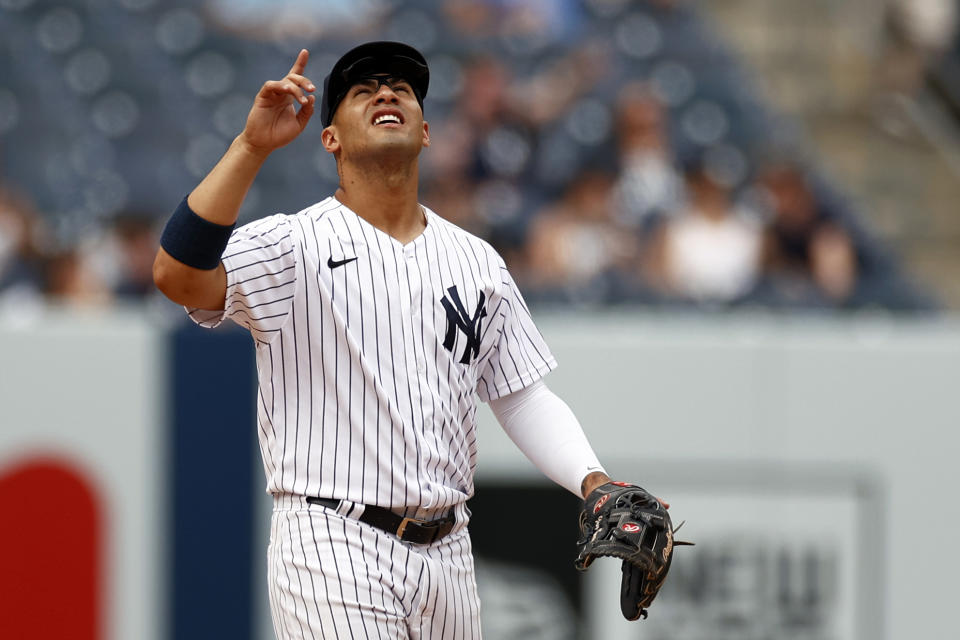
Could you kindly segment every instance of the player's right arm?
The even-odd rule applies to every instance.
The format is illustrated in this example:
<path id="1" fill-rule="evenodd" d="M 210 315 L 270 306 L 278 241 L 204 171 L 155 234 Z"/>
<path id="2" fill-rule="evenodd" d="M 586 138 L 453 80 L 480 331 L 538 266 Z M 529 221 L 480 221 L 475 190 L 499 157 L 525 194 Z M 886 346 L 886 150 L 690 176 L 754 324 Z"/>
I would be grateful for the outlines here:
<path id="1" fill-rule="evenodd" d="M 219 162 L 188 196 L 187 203 L 193 212 L 207 221 L 225 227 L 233 227 L 244 199 L 257 174 L 270 153 L 294 140 L 304 129 L 314 112 L 315 86 L 303 73 L 309 57 L 308 51 L 304 49 L 299 54 L 291 70 L 282 80 L 266 82 L 257 94 L 243 131 L 235 139 Z M 224 308 L 227 283 L 226 273 L 222 263 L 212 270 L 196 268 L 177 260 L 161 247 L 158 251 L 153 268 L 154 283 L 168 298 L 184 306 L 218 310 Z"/>

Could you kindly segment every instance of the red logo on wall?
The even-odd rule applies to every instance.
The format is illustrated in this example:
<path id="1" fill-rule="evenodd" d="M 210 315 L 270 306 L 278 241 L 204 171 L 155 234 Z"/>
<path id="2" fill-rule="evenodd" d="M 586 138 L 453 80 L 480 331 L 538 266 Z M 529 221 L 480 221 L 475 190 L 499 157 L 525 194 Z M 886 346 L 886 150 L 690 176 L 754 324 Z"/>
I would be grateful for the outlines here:
<path id="1" fill-rule="evenodd" d="M 92 485 L 80 471 L 61 461 L 49 459 L 34 459 L 21 462 L 17 467 L 0 470 L 0 508 L 5 524 L 0 530 L 0 565 L 3 577 L 0 581 L 0 625 L 4 638 L 96 640 L 105 636 L 101 618 L 103 519 L 101 507 Z"/>
<path id="2" fill-rule="evenodd" d="M 626 532 L 631 533 L 635 533 L 639 531 L 641 526 L 633 523 L 626 523 L 620 528 Z"/>

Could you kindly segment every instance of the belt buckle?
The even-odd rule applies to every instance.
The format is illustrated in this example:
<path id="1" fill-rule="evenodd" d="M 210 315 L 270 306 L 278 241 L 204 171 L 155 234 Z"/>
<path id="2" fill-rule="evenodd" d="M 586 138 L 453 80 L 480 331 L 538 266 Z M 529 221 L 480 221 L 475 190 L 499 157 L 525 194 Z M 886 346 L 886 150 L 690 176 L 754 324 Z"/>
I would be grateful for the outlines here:
<path id="1" fill-rule="evenodd" d="M 397 529 L 395 535 L 402 540 L 418 542 L 422 544 L 427 544 L 434 541 L 448 532 L 452 527 L 452 519 L 449 515 L 445 518 L 430 521 L 422 520 L 410 517 L 404 517 Z M 404 535 L 409 524 L 414 524 L 420 527 L 420 531 L 429 536 L 429 539 L 421 541 L 413 540 L 405 540 Z M 443 529 L 446 524 L 448 527 L 446 531 Z"/>
<path id="2" fill-rule="evenodd" d="M 409 517 L 404 517 L 401 522 L 395 534 L 398 538 L 403 539 L 404 532 L 406 531 L 407 526 L 411 523 L 423 524 L 425 522 Z"/>
<path id="3" fill-rule="evenodd" d="M 429 535 L 429 539 L 420 543 L 425 544 L 433 541 L 437 538 L 437 534 L 444 520 L 437 520 L 431 521 L 421 520 L 410 517 L 404 517 L 398 527 L 395 535 L 402 540 L 418 542 L 415 540 L 408 540 L 403 537 L 409 524 L 414 524 L 420 527 L 420 531 L 425 535 Z"/>

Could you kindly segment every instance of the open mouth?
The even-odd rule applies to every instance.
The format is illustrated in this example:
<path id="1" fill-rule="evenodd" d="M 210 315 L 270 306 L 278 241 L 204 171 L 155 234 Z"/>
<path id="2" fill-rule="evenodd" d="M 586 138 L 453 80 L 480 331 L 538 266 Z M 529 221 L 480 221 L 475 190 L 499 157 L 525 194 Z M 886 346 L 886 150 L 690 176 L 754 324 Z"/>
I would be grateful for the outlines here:
<path id="1" fill-rule="evenodd" d="M 403 124 L 403 119 L 400 113 L 392 111 L 386 112 L 379 112 L 375 114 L 372 124 L 376 126 L 398 126 Z"/>

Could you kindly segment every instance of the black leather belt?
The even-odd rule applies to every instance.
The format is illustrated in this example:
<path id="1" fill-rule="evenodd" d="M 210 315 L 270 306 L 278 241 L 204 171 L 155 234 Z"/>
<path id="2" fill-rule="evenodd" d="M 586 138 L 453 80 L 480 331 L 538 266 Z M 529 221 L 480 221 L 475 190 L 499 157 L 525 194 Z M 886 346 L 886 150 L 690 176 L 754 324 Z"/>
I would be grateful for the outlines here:
<path id="1" fill-rule="evenodd" d="M 428 544 L 440 539 L 450 533 L 456 521 L 452 509 L 446 517 L 437 520 L 427 521 L 401 516 L 387 509 L 376 506 L 365 505 L 363 511 L 358 520 L 392 534 L 404 541 L 412 542 L 418 544 Z M 335 510 L 339 508 L 341 501 L 334 499 L 314 497 L 306 497 L 306 502 L 310 504 L 317 504 Z"/>

